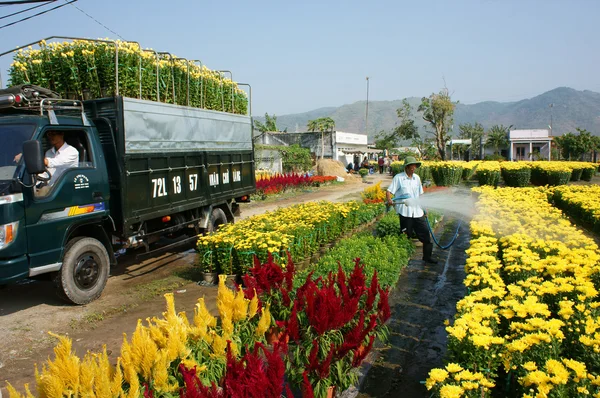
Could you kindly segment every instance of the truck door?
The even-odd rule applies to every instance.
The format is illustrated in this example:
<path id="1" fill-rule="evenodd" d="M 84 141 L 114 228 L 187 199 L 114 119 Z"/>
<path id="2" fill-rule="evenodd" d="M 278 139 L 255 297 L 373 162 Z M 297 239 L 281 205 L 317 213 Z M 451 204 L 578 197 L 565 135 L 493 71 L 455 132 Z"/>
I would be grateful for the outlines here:
<path id="1" fill-rule="evenodd" d="M 67 232 L 79 225 L 101 221 L 108 213 L 109 188 L 106 167 L 102 153 L 91 128 L 72 128 L 49 126 L 41 135 L 46 157 L 54 160 L 49 162 L 49 168 L 54 173 L 47 183 L 37 183 L 27 194 L 30 205 L 26 207 L 26 226 L 31 268 L 60 263 Z"/>

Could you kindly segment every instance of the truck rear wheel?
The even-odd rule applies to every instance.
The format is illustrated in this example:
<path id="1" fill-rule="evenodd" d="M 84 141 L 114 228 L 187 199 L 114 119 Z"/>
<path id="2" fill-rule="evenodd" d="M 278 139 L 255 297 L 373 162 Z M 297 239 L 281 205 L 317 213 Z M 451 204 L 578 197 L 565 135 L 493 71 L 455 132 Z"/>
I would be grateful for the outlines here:
<path id="1" fill-rule="evenodd" d="M 209 222 L 209 227 L 208 225 L 209 231 L 207 232 L 213 232 L 217 230 L 219 226 L 226 224 L 227 224 L 227 218 L 223 210 L 219 208 L 214 208 L 211 213 L 210 219 Z"/>
<path id="2" fill-rule="evenodd" d="M 79 305 L 86 304 L 94 300 L 100 296 L 106 284 L 108 278 L 110 265 L 108 253 L 106 249 L 101 242 L 93 238 L 76 238 L 68 243 L 65 249 L 62 267 L 57 278 L 59 293 L 66 300 Z"/>

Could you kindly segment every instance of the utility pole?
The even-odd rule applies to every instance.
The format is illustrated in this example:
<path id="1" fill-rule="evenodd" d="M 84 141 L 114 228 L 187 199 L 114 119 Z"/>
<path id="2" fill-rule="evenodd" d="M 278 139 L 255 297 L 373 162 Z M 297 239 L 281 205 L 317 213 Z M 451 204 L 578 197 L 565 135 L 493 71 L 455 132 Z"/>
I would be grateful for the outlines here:
<path id="1" fill-rule="evenodd" d="M 553 103 L 550 103 L 549 106 L 551 115 L 550 130 L 551 135 L 553 136 Z"/>
<path id="2" fill-rule="evenodd" d="M 369 97 L 369 78 L 367 75 L 366 80 L 366 112 L 365 131 L 368 136 L 368 115 Z"/>

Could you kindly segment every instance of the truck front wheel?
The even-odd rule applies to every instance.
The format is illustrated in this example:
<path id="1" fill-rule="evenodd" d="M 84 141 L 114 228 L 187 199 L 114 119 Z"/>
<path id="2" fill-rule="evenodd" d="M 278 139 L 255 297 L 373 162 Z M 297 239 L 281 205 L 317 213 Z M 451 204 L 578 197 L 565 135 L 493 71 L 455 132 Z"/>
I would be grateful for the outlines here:
<path id="1" fill-rule="evenodd" d="M 57 279 L 59 292 L 66 300 L 79 305 L 86 304 L 94 300 L 100 296 L 106 284 L 108 278 L 110 265 L 108 253 L 106 249 L 101 242 L 93 238 L 75 238 L 68 243 L 65 249 L 65 253 L 62 266 Z"/>

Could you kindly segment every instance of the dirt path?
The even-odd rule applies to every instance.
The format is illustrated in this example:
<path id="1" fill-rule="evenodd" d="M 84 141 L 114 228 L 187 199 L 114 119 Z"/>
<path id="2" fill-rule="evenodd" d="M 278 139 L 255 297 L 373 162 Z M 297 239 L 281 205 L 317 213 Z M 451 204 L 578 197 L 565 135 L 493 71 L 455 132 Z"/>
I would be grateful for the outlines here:
<path id="1" fill-rule="evenodd" d="M 409 398 L 430 396 L 423 384 L 430 369 L 443 366 L 443 360 L 446 350 L 446 335 L 444 321 L 454 316 L 456 302 L 464 296 L 465 289 L 462 283 L 465 277 L 464 268 L 466 257 L 465 250 L 469 245 L 470 235 L 468 225 L 463 224 L 455 244 L 445 252 L 435 248 L 434 253 L 439 259 L 438 265 L 425 265 L 421 260 L 421 251 L 417 252 L 404 270 L 392 297 L 392 316 L 388 325 L 390 332 L 388 344 L 377 349 L 379 355 L 370 369 L 360 388 L 359 398 L 376 397 L 398 397 Z M 455 222 L 449 222 L 442 234 L 441 243 L 449 242 L 456 228 Z M 442 225 L 438 230 L 442 230 L 446 226 Z"/>
<path id="2" fill-rule="evenodd" d="M 119 265 L 113 268 L 106 289 L 101 298 L 85 306 L 67 305 L 56 296 L 53 282 L 29 282 L 11 285 L 0 289 L 0 390 L 0 394 L 6 392 L 3 381 L 7 380 L 16 386 L 34 382 L 34 363 L 42 364 L 52 353 L 54 339 L 48 335 L 48 331 L 68 335 L 73 339 L 76 352 L 81 356 L 88 350 L 99 351 L 105 343 L 113 360 L 119 354 L 124 332 L 131 336 L 138 319 L 159 315 L 164 309 L 163 292 L 175 291 L 177 310 L 191 313 L 198 297 L 206 296 L 207 304 L 213 308 L 217 288 L 198 286 L 194 281 L 198 279 L 190 269 L 196 258 L 195 251 L 188 249 L 164 254 L 139 263 L 133 255 L 126 255 L 119 259 Z M 360 198 L 360 192 L 368 185 L 358 182 L 323 187 L 311 192 L 302 192 L 291 197 L 272 201 L 243 204 L 241 209 L 243 218 L 304 202 L 324 200 L 333 201 L 345 201 Z M 368 180 L 375 182 L 382 180 L 385 187 L 392 180 L 389 176 L 372 175 Z"/>

